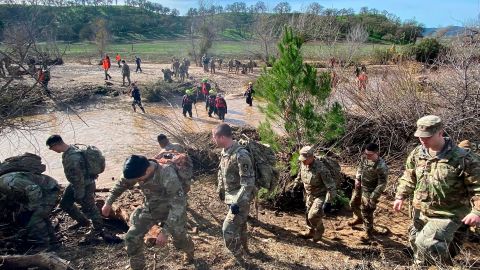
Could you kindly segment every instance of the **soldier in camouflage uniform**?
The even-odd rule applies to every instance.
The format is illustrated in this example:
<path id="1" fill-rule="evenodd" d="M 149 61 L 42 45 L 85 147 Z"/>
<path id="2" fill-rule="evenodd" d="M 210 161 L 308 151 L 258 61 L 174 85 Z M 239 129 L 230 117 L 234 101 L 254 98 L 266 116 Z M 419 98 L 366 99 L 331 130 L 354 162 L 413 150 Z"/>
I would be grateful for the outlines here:
<path id="1" fill-rule="evenodd" d="M 110 215 L 112 203 L 125 191 L 132 188 L 137 182 L 144 195 L 144 205 L 136 209 L 132 214 L 130 218 L 130 222 L 131 226 L 126 234 L 125 239 L 127 253 L 129 260 L 131 269 L 136 270 L 141 270 L 145 269 L 145 259 L 143 250 L 144 246 L 143 240 L 144 236 L 153 225 L 162 222 L 163 226 L 162 231 L 158 236 L 155 243 L 160 246 L 166 245 L 167 241 L 167 234 L 171 234 L 173 241 L 175 247 L 183 250 L 186 254 L 185 258 L 186 262 L 191 263 L 194 255 L 194 244 L 187 234 L 186 227 L 186 212 L 187 200 L 180 181 L 174 167 L 167 165 L 161 165 L 142 156 L 133 155 L 125 161 L 123 172 L 124 177 L 116 184 L 102 209 L 102 214 L 106 216 Z"/>
<path id="2" fill-rule="evenodd" d="M 477 156 L 455 145 L 451 139 L 443 136 L 443 125 L 439 116 L 429 115 L 418 119 L 417 124 L 417 129 L 414 135 L 419 138 L 421 145 L 415 148 L 407 158 L 404 175 L 399 180 L 394 203 L 394 210 L 400 211 L 405 200 L 412 196 L 413 214 L 413 224 L 409 232 L 411 245 L 414 251 L 415 263 L 422 265 L 432 263 L 440 264 L 450 262 L 449 247 L 454 237 L 455 232 L 459 229 L 462 224 L 473 226 L 480 224 L 480 160 Z"/>
<path id="3" fill-rule="evenodd" d="M 294 182 L 294 188 L 299 187 L 303 182 L 306 205 L 306 221 L 308 229 L 306 232 L 301 233 L 301 236 L 308 238 L 312 238 L 316 242 L 321 240 L 325 229 L 323 224 L 322 217 L 324 216 L 324 212 L 331 212 L 331 203 L 336 196 L 336 183 L 326 166 L 319 159 L 314 156 L 313 148 L 309 146 L 305 146 L 300 151 L 299 161 L 302 163 L 298 174 Z"/>
<path id="4" fill-rule="evenodd" d="M 59 135 L 52 135 L 47 139 L 46 143 L 49 149 L 58 153 L 62 153 L 62 162 L 66 178 L 69 183 L 64 192 L 60 204 L 61 209 L 68 213 L 78 223 L 68 228 L 73 230 L 82 227 L 86 227 L 90 224 L 88 219 L 92 220 L 93 229 L 87 233 L 86 238 L 81 242 L 86 244 L 97 236 L 105 237 L 103 229 L 103 220 L 95 203 L 95 195 L 96 185 L 95 181 L 98 175 L 89 175 L 87 171 L 85 158 L 79 148 L 75 145 L 67 145 Z M 80 205 L 82 211 L 74 204 L 76 203 Z"/>
<path id="5" fill-rule="evenodd" d="M 48 246 L 56 240 L 53 227 L 49 219 L 51 213 L 55 207 L 60 191 L 59 185 L 56 180 L 48 176 L 26 172 L 12 172 L 0 176 L 0 200 L 2 203 L 12 204 L 16 207 L 20 207 L 26 216 L 30 216 L 26 225 L 27 234 L 27 238 L 34 243 L 43 246 Z"/>
<path id="6" fill-rule="evenodd" d="M 357 169 L 355 181 L 355 188 L 351 198 L 350 205 L 355 216 L 354 220 L 348 223 L 351 226 L 364 223 L 365 236 L 362 236 L 362 240 L 368 240 L 372 237 L 374 226 L 373 217 L 378 201 L 386 186 L 388 175 L 388 168 L 384 160 L 379 155 L 379 148 L 377 144 L 371 143 L 366 146 L 364 153 L 365 157 L 361 159 L 360 163 Z"/>
<path id="7" fill-rule="evenodd" d="M 186 152 L 183 146 L 177 143 L 171 143 L 165 134 L 160 134 L 157 136 L 157 140 L 159 144 L 160 148 L 160 155 L 162 152 L 169 151 L 174 151 L 180 153 L 186 153 Z"/>
<path id="8" fill-rule="evenodd" d="M 248 245 L 247 224 L 247 220 L 250 208 L 250 203 L 254 197 L 255 183 L 255 178 L 252 161 L 247 150 L 239 145 L 232 137 L 232 130 L 230 126 L 226 124 L 221 124 L 212 130 L 213 139 L 219 148 L 223 148 L 221 153 L 220 168 L 218 172 L 218 180 L 217 191 L 221 200 L 225 202 L 229 209 L 228 213 L 224 221 L 222 229 L 225 245 L 233 255 L 236 263 L 245 266 L 246 262 L 244 257 L 245 253 L 249 253 Z"/>

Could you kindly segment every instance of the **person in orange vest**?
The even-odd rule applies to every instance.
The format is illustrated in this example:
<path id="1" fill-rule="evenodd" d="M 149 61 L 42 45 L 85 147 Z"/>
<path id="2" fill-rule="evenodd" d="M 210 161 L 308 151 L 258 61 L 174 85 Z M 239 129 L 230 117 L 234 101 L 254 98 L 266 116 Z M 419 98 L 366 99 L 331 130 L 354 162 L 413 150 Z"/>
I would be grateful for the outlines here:
<path id="1" fill-rule="evenodd" d="M 111 62 L 109 57 L 107 54 L 104 59 L 102 61 L 103 68 L 105 72 L 105 80 L 111 79 L 113 78 L 109 75 L 108 70 L 109 70 L 111 66 Z"/>
<path id="2" fill-rule="evenodd" d="M 225 100 L 221 95 L 220 92 L 218 95 L 217 93 L 216 104 L 217 114 L 218 114 L 220 121 L 221 119 L 223 123 L 225 119 L 225 114 L 227 114 L 227 104 Z"/>
<path id="3" fill-rule="evenodd" d="M 366 86 L 368 82 L 368 77 L 367 75 L 363 70 L 358 77 L 358 86 L 360 91 L 364 91 L 366 90 Z"/>
<path id="4" fill-rule="evenodd" d="M 116 56 L 116 60 L 119 68 L 121 68 L 121 58 L 119 54 L 117 52 Z"/>

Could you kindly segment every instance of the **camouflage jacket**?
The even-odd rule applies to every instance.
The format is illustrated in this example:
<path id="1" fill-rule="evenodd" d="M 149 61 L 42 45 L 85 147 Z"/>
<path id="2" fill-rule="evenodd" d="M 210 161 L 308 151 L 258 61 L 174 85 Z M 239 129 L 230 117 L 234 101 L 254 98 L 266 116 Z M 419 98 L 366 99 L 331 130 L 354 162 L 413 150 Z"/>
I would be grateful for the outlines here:
<path id="1" fill-rule="evenodd" d="M 304 186 L 305 192 L 307 196 L 307 199 L 312 198 L 319 198 L 325 196 L 325 202 L 331 202 L 336 196 L 336 181 L 332 177 L 328 169 L 319 158 L 316 157 L 314 161 L 311 165 L 305 165 L 301 163 L 299 172 L 295 180 L 298 183 L 302 182 Z"/>
<path id="2" fill-rule="evenodd" d="M 356 179 L 359 179 L 361 182 L 362 196 L 378 200 L 385 189 L 387 181 L 388 175 L 388 167 L 385 162 L 381 157 L 375 162 L 362 158 L 358 166 L 356 174 Z"/>
<path id="3" fill-rule="evenodd" d="M 225 192 L 225 204 L 233 204 L 248 203 L 254 198 L 255 182 L 255 176 L 252 161 L 250 155 L 247 150 L 240 146 L 237 141 L 230 148 L 222 150 L 220 163 L 220 167 L 218 173 L 218 178 L 217 192 Z"/>
<path id="4" fill-rule="evenodd" d="M 456 146 L 450 139 L 446 138 L 446 143 L 444 149 L 434 157 L 430 156 L 427 149 L 420 145 L 411 152 L 407 159 L 403 176 L 400 178 L 396 194 L 396 199 L 405 199 L 413 194 L 413 206 L 428 217 L 456 217 L 461 219 L 470 212 L 480 216 L 480 160 L 478 156 Z"/>
<path id="5" fill-rule="evenodd" d="M 136 179 L 127 179 L 123 178 L 117 182 L 111 191 L 109 196 L 106 201 L 106 204 L 112 205 L 121 194 L 128 189 L 131 189 L 137 182 L 144 196 L 144 203 L 145 207 L 151 214 L 154 219 L 162 219 L 166 217 L 166 226 L 165 228 L 168 232 L 168 228 L 174 228 L 178 226 L 184 226 L 184 224 L 176 224 L 183 219 L 179 218 L 185 214 L 187 204 L 186 197 L 182 188 L 182 185 L 173 166 L 171 165 L 161 165 L 152 161 L 149 162 L 155 166 L 155 171 L 151 178 L 141 182 Z"/>
<path id="6" fill-rule="evenodd" d="M 28 210 L 32 211 L 41 206 L 44 198 L 50 195 L 57 196 L 59 188 L 58 182 L 49 176 L 30 173 L 28 172 L 12 172 L 0 176 L 0 201 L 12 202 L 24 205 Z"/>
<path id="7" fill-rule="evenodd" d="M 64 172 L 68 182 L 72 184 L 74 189 L 75 197 L 76 199 L 80 199 L 84 197 L 85 186 L 94 183 L 95 179 L 94 177 L 88 175 L 86 167 L 86 161 L 84 156 L 82 152 L 76 145 L 71 145 L 62 155 L 62 163 L 64 168 Z"/>
<path id="8" fill-rule="evenodd" d="M 128 64 L 124 63 L 122 66 L 121 71 L 122 75 L 125 76 L 129 76 L 130 74 L 130 69 Z"/>

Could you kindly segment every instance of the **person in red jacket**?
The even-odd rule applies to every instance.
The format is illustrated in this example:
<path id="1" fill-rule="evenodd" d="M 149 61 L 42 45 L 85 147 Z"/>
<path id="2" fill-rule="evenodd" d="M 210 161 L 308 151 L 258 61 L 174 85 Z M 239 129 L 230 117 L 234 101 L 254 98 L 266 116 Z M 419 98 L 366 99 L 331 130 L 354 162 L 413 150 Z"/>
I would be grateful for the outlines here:
<path id="1" fill-rule="evenodd" d="M 113 78 L 109 75 L 108 70 L 109 70 L 111 66 L 111 62 L 109 57 L 107 54 L 104 59 L 102 61 L 103 68 L 105 72 L 105 80 L 111 79 Z"/>
<path id="2" fill-rule="evenodd" d="M 116 56 L 116 60 L 119 68 L 121 68 L 121 58 L 119 54 L 117 52 Z"/>
<path id="3" fill-rule="evenodd" d="M 223 123 L 225 119 L 225 114 L 227 114 L 227 105 L 226 100 L 220 95 L 222 94 L 218 94 L 216 100 L 215 100 L 217 112 L 218 115 L 220 120 L 222 120 Z"/>

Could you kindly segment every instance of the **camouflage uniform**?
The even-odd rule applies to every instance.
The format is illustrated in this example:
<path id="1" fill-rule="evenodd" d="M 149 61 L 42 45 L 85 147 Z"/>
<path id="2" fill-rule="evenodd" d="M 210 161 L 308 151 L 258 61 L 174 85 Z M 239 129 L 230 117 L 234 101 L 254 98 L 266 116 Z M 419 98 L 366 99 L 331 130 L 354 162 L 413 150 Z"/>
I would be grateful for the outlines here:
<path id="1" fill-rule="evenodd" d="M 455 145 L 449 138 L 445 138 L 445 145 L 442 151 L 435 156 L 431 156 L 423 146 L 416 147 L 407 158 L 404 175 L 400 178 L 396 194 L 396 199 L 406 199 L 413 195 L 413 224 L 410 230 L 410 242 L 414 251 L 415 261 L 419 264 L 448 261 L 450 257 L 449 248 L 455 233 L 462 224 L 461 220 L 470 212 L 480 216 L 480 160 L 477 156 Z"/>
<path id="2" fill-rule="evenodd" d="M 186 152 L 183 146 L 177 143 L 173 143 L 169 142 L 163 149 L 161 146 L 160 153 L 168 151 L 174 151 L 180 153 L 186 153 Z"/>
<path id="3" fill-rule="evenodd" d="M 0 197 L 4 197 L 9 202 L 22 206 L 23 210 L 28 211 L 32 213 L 26 226 L 28 239 L 34 241 L 39 244 L 48 244 L 55 239 L 54 229 L 49 219 L 51 213 L 56 205 L 60 189 L 56 180 L 48 176 L 24 172 L 12 172 L 0 176 Z"/>
<path id="4" fill-rule="evenodd" d="M 128 179 L 122 178 L 111 191 L 110 195 L 106 201 L 106 204 L 110 205 L 126 190 L 132 188 L 137 182 L 144 195 L 144 206 L 138 207 L 132 214 L 130 218 L 130 227 L 125 237 L 126 248 L 130 263 L 130 267 L 134 270 L 139 269 L 143 270 L 145 266 L 144 248 L 143 237 L 154 224 L 164 223 L 163 231 L 172 235 L 174 247 L 184 250 L 193 259 L 194 245 L 187 233 L 186 228 L 186 207 L 187 203 L 185 195 L 175 170 L 171 165 L 165 166 L 155 163 L 155 172 L 151 178 L 141 182 L 136 179 Z"/>
<path id="5" fill-rule="evenodd" d="M 95 203 L 95 193 L 96 185 L 95 181 L 98 176 L 96 175 L 89 175 L 86 168 L 86 161 L 80 149 L 74 145 L 70 145 L 68 149 L 62 155 L 62 161 L 65 175 L 69 183 L 64 192 L 59 206 L 66 212 L 76 221 L 81 224 L 88 224 L 88 219 L 91 219 L 94 230 L 98 232 L 103 230 L 103 220 Z M 74 203 L 80 204 L 82 210 L 81 212 Z"/>
<path id="6" fill-rule="evenodd" d="M 248 151 L 239 145 L 236 141 L 230 148 L 222 150 L 220 164 L 220 168 L 218 172 L 218 178 L 217 193 L 225 195 L 224 202 L 229 206 L 236 203 L 239 207 L 239 213 L 234 215 L 230 210 L 224 221 L 222 229 L 224 240 L 226 246 L 238 261 L 242 261 L 243 253 L 248 250 L 247 220 L 250 208 L 250 203 L 254 197 L 255 183 L 255 177 L 252 162 Z"/>
<path id="7" fill-rule="evenodd" d="M 386 186 L 388 175 L 388 168 L 384 160 L 380 156 L 376 162 L 366 159 L 362 159 L 357 169 L 356 177 L 361 183 L 361 187 L 355 188 L 351 198 L 350 205 L 354 214 L 359 219 L 363 221 L 365 231 L 370 235 L 373 231 L 373 217 L 378 201 Z"/>
<path id="8" fill-rule="evenodd" d="M 316 157 L 312 164 L 307 166 L 302 163 L 300 170 L 295 180 L 295 184 L 302 182 L 304 186 L 306 206 L 306 219 L 307 227 L 312 231 L 314 231 L 316 238 L 321 238 L 324 232 L 324 227 L 322 219 L 323 214 L 323 203 L 330 202 L 336 197 L 336 183 L 326 166 L 321 161 L 318 157 Z"/>
<path id="9" fill-rule="evenodd" d="M 128 85 L 129 87 L 131 83 L 130 74 L 130 69 L 128 65 L 129 64 L 123 63 L 123 65 L 121 69 L 122 77 L 123 82 L 122 85 L 125 85 L 125 79 L 126 77 L 128 81 Z"/>

